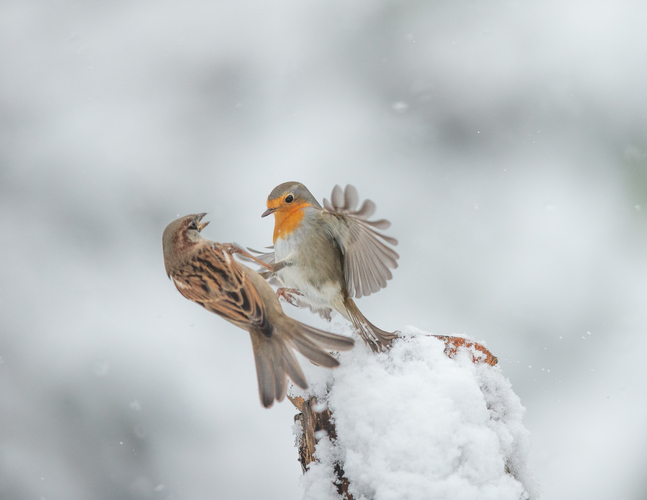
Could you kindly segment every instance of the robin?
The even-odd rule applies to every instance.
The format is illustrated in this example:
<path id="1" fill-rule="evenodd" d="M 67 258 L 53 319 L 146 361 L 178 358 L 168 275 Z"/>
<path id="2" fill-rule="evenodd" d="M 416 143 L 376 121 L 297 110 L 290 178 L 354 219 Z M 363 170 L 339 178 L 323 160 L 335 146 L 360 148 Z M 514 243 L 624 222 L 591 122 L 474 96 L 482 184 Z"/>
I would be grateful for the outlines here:
<path id="1" fill-rule="evenodd" d="M 272 270 L 261 273 L 264 277 L 276 276 L 285 287 L 277 289 L 277 295 L 281 296 L 294 305 L 304 303 L 325 316 L 333 309 L 350 321 L 363 340 L 376 352 L 388 347 L 399 332 L 386 332 L 373 325 L 359 310 L 352 297 L 358 298 L 369 295 L 385 287 L 392 276 L 390 269 L 396 269 L 399 256 L 388 244 L 397 246 L 397 240 L 380 233 L 375 229 L 386 229 L 391 225 L 387 220 L 368 221 L 376 207 L 372 201 L 366 200 L 357 211 L 358 193 L 352 185 L 348 185 L 343 193 L 339 186 L 335 186 L 329 203 L 325 198 L 323 208 L 305 186 L 298 182 L 287 182 L 274 187 L 267 200 L 267 209 L 261 216 L 275 215 L 274 252 L 261 255 L 260 259 Z"/>
<path id="2" fill-rule="evenodd" d="M 263 407 L 272 407 L 274 400 L 281 401 L 287 392 L 287 376 L 298 386 L 304 389 L 308 387 L 304 374 L 292 351 L 295 349 L 315 364 L 329 368 L 337 367 L 340 363 L 326 350 L 345 351 L 351 349 L 355 343 L 352 339 L 307 326 L 285 315 L 274 291 L 258 273 L 229 256 L 233 253 L 246 253 L 241 248 L 231 244 L 221 244 L 204 239 L 200 233 L 209 222 L 201 222 L 206 213 L 201 213 L 180 218 L 168 224 L 163 234 L 163 250 L 166 273 L 183 296 L 250 333 L 255 360 L 260 397 Z"/>

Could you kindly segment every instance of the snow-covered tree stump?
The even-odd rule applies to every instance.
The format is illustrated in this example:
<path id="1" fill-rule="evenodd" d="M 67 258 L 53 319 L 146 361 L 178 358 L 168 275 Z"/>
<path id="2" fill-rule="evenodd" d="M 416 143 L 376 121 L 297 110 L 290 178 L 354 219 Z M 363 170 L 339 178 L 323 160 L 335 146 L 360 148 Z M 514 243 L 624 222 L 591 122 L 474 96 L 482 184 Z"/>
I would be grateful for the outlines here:
<path id="1" fill-rule="evenodd" d="M 341 354 L 341 368 L 325 372 L 306 393 L 294 388 L 288 396 L 300 413 L 295 418 L 300 462 L 304 472 L 305 497 L 309 500 L 345 500 L 453 498 L 512 500 L 536 498 L 539 493 L 535 480 L 526 467 L 529 438 L 521 423 L 523 408 L 496 364 L 498 360 L 482 345 L 461 337 L 433 336 L 409 328 L 388 352 L 376 355 L 360 344 L 351 352 Z"/>

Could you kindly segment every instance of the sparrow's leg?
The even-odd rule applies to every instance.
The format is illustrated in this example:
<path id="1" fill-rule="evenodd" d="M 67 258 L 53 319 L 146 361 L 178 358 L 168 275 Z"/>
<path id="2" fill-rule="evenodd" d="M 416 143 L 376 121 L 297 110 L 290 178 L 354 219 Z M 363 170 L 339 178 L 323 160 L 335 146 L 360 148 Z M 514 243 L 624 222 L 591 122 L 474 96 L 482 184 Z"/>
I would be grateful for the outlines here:
<path id="1" fill-rule="evenodd" d="M 275 265 L 266 263 L 251 254 L 238 245 L 234 243 L 222 243 L 221 246 L 223 250 L 230 254 L 240 254 L 262 266 L 266 268 L 270 271 L 275 272 Z"/>
<path id="2" fill-rule="evenodd" d="M 268 272 L 261 273 L 266 279 L 273 276 L 277 272 L 287 266 L 293 265 L 291 261 L 284 260 L 276 263 L 267 263 L 254 256 L 235 243 L 225 243 L 220 245 L 223 251 L 225 251 L 231 254 L 239 254 L 269 270 Z"/>
<path id="3" fill-rule="evenodd" d="M 298 299 L 294 296 L 300 296 L 303 294 L 299 290 L 292 288 L 284 288 L 282 287 L 277 289 L 276 294 L 277 298 L 282 298 L 292 305 L 298 307 Z"/>

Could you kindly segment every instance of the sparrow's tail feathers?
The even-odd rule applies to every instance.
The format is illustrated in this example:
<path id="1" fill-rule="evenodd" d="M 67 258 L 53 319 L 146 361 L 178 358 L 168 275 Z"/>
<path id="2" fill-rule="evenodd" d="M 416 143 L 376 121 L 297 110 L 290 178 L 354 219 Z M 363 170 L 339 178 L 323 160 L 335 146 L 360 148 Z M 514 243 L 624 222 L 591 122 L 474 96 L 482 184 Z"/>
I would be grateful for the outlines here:
<path id="1" fill-rule="evenodd" d="M 287 391 L 287 376 L 296 384 L 303 389 L 307 389 L 308 385 L 302 370 L 292 350 L 295 349 L 315 364 L 330 368 L 339 366 L 337 359 L 326 351 L 327 349 L 342 351 L 351 349 L 354 344 L 353 339 L 313 328 L 285 316 L 275 324 L 272 333 L 268 335 L 257 329 L 250 330 L 256 366 L 261 403 L 267 408 L 271 407 L 275 401 L 282 401 Z"/>
<path id="2" fill-rule="evenodd" d="M 375 352 L 380 352 L 390 347 L 394 339 L 398 337 L 399 331 L 391 332 L 387 332 L 378 328 L 369 321 L 360 311 L 354 301 L 350 298 L 346 298 L 344 302 L 351 321 L 357 332 L 367 345 Z"/>
<path id="3" fill-rule="evenodd" d="M 260 397 L 262 405 L 267 408 L 271 407 L 275 401 L 283 401 L 287 391 L 287 376 L 291 378 L 295 384 L 302 388 L 307 388 L 307 383 L 304 375 L 292 351 L 282 335 L 277 335 L 275 330 L 269 337 L 259 330 L 253 329 L 250 332 L 255 360 Z"/>

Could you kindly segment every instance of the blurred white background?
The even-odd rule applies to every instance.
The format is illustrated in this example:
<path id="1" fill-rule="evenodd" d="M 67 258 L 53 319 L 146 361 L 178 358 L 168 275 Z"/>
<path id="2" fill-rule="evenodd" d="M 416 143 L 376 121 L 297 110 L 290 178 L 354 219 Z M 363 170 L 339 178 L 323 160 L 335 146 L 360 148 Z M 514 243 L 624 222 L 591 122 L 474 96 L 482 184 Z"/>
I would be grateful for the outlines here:
<path id="1" fill-rule="evenodd" d="M 359 301 L 360 308 L 377 325 L 390 330 L 412 325 L 436 334 L 464 333 L 488 344 L 527 409 L 526 424 L 532 434 L 531 464 L 547 499 L 639 499 L 647 497 L 647 386 L 644 356 L 647 340 L 647 4 L 638 0 L 374 1 L 71 1 L 6 0 L 0 3 L 0 236 L 0 497 L 4 499 L 299 499 L 301 473 L 291 429 L 294 410 L 288 401 L 264 411 L 259 404 L 249 335 L 182 298 L 165 276 L 161 250 L 161 231 L 177 215 L 209 211 L 207 238 L 259 248 L 271 244 L 273 220 L 259 218 L 271 188 L 285 180 L 301 180 L 321 201 L 336 184 L 353 183 L 394 226 L 387 233 L 399 239 L 400 266 L 386 290 Z M 288 313 L 319 326 L 327 326 L 311 314 L 286 306 Z"/>

